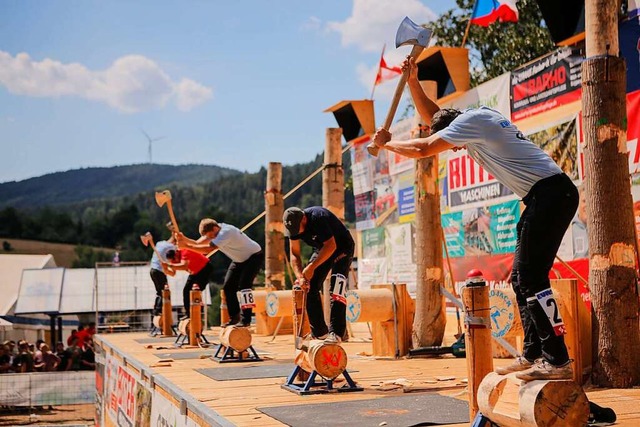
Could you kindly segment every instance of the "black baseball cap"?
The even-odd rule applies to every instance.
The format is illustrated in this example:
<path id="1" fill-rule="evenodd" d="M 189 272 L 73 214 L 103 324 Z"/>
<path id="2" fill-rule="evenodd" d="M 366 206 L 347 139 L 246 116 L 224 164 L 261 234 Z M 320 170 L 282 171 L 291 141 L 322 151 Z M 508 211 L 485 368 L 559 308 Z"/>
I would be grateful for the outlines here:
<path id="1" fill-rule="evenodd" d="M 285 237 L 292 238 L 296 237 L 299 234 L 301 222 L 304 216 L 304 211 L 297 207 L 292 207 L 285 210 L 283 216 L 283 220 L 285 229 L 284 231 Z"/>

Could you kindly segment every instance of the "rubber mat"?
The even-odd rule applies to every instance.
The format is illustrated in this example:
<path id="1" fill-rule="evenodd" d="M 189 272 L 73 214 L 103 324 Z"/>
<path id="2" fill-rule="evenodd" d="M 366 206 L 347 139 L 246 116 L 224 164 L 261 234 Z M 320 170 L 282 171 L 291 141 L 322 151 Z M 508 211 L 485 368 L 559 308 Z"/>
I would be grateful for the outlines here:
<path id="1" fill-rule="evenodd" d="M 136 342 L 142 344 L 164 343 L 170 343 L 175 342 L 176 338 L 177 337 L 148 337 L 150 338 L 145 338 L 135 339 Z"/>
<path id="2" fill-rule="evenodd" d="M 467 402 L 461 400 L 432 393 L 424 393 L 373 399 L 328 403 L 256 408 L 261 412 L 283 423 L 291 426 L 320 427 L 335 425 L 370 426 L 375 427 L 381 425 L 400 427 L 456 424 L 469 422 L 469 410 Z"/>
<path id="3" fill-rule="evenodd" d="M 196 369 L 196 371 L 206 376 L 218 381 L 223 381 L 247 379 L 268 378 L 276 378 L 280 377 L 284 379 L 292 373 L 295 367 L 295 364 L 265 364 L 263 363 L 257 366 L 240 366 L 213 368 Z"/>
<path id="4" fill-rule="evenodd" d="M 203 356 L 207 356 L 208 357 L 212 356 L 216 353 L 211 350 L 207 351 L 184 351 L 180 352 L 160 353 L 154 353 L 154 357 L 155 356 L 161 359 L 168 359 L 170 358 L 176 360 L 199 359 Z"/>

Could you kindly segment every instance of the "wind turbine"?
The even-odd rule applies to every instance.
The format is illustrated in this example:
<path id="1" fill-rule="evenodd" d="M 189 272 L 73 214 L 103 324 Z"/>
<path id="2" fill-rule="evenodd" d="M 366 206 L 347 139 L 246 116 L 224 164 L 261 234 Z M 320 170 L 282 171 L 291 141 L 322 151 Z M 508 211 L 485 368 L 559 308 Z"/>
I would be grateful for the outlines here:
<path id="1" fill-rule="evenodd" d="M 149 164 L 152 164 L 152 143 L 154 142 L 165 138 L 165 136 L 158 137 L 154 138 L 152 138 L 142 129 L 140 129 L 148 141 L 148 150 Z"/>

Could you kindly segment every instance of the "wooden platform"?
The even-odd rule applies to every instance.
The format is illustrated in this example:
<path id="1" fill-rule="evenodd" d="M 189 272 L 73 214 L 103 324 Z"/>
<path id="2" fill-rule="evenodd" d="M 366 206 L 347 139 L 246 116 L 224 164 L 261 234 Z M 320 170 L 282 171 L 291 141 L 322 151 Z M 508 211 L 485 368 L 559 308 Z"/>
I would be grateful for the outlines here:
<path id="1" fill-rule="evenodd" d="M 161 349 L 156 347 L 171 347 L 171 343 L 142 344 L 135 341 L 149 337 L 143 333 L 106 334 L 96 336 L 96 342 L 106 354 L 116 358 L 132 371 L 147 379 L 154 378 L 151 382 L 155 390 L 173 402 L 177 407 L 186 406 L 185 412 L 192 418 L 204 424 L 209 420 L 215 420 L 222 425 L 255 426 L 283 426 L 284 424 L 258 411 L 258 407 L 351 401 L 377 398 L 429 391 L 466 400 L 466 361 L 449 356 L 439 358 L 391 359 L 378 359 L 368 356 L 371 352 L 371 343 L 365 341 L 370 337 L 365 324 L 355 324 L 354 336 L 351 341 L 343 344 L 349 358 L 348 370 L 355 381 L 364 388 L 363 392 L 337 393 L 301 396 L 280 388 L 284 378 L 274 378 L 217 381 L 198 373 L 197 369 L 230 367 L 218 363 L 208 358 L 176 359 L 167 366 L 157 366 L 160 359 L 155 353 L 203 353 L 201 348 Z M 618 426 L 640 426 L 640 389 L 622 390 L 609 389 L 588 391 L 589 398 L 602 406 L 612 407 L 618 415 Z M 240 367 L 264 364 L 289 363 L 293 371 L 294 344 L 292 336 L 278 336 L 273 341 L 271 336 L 254 336 L 253 346 L 265 361 L 233 364 Z M 218 329 L 205 334 L 212 343 L 217 343 Z M 495 359 L 494 366 L 503 366 L 511 361 Z M 452 424 L 459 427 L 467 424 Z M 391 385 L 394 381 L 401 385 Z"/>

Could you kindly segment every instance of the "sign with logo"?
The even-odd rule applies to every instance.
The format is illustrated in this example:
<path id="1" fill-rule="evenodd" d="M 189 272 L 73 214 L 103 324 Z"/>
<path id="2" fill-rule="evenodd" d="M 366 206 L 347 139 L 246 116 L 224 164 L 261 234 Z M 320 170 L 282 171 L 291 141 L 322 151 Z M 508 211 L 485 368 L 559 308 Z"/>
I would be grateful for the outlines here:
<path id="1" fill-rule="evenodd" d="M 186 415 L 182 415 L 179 408 L 174 405 L 158 391 L 154 391 L 153 394 L 151 414 L 151 425 L 159 427 L 196 427 L 199 425 Z"/>
<path id="2" fill-rule="evenodd" d="M 511 298 L 504 291 L 497 289 L 492 289 L 489 293 L 491 326 L 492 336 L 497 338 L 500 337 L 504 337 L 511 329 L 514 323 L 516 313 L 515 312 L 515 305 Z"/>
<path id="3" fill-rule="evenodd" d="M 535 297 L 547 316 L 554 330 L 556 336 L 564 335 L 566 333 L 563 321 L 560 315 L 560 311 L 557 302 L 554 297 L 551 289 L 546 289 L 535 294 Z"/>
<path id="4" fill-rule="evenodd" d="M 352 323 L 357 322 L 360 316 L 362 307 L 361 302 L 359 295 L 355 292 L 350 290 L 346 294 L 346 320 Z"/>
<path id="5" fill-rule="evenodd" d="M 480 203 L 489 201 L 513 194 L 508 188 L 499 182 L 488 172 L 474 161 L 465 151 L 461 150 L 456 154 L 451 155 L 447 161 L 447 185 L 449 196 L 449 205 L 451 208 Z"/>
<path id="6" fill-rule="evenodd" d="M 266 296 L 266 303 L 265 301 L 267 315 L 270 317 L 275 317 L 278 311 L 279 307 L 279 300 L 277 294 L 273 292 L 268 292 Z"/>

